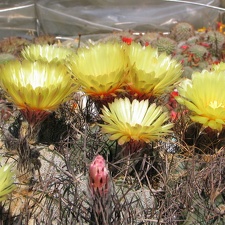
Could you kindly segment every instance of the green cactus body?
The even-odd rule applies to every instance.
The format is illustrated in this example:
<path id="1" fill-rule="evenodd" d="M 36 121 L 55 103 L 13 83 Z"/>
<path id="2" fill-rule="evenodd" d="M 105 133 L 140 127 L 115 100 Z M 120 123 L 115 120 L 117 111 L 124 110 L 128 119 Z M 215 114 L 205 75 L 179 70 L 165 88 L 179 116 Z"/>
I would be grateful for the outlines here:
<path id="1" fill-rule="evenodd" d="M 156 32 L 148 32 L 144 34 L 139 37 L 136 41 L 136 42 L 140 43 L 145 46 L 150 44 L 155 40 L 160 37 L 160 34 Z"/>
<path id="2" fill-rule="evenodd" d="M 188 44 L 195 44 L 199 42 L 200 37 L 196 35 L 191 37 L 185 42 Z"/>
<path id="3" fill-rule="evenodd" d="M 207 61 L 203 61 L 199 63 L 198 68 L 202 71 L 204 69 L 208 69 L 209 67 L 209 65 Z"/>
<path id="4" fill-rule="evenodd" d="M 192 67 L 188 66 L 184 66 L 183 69 L 182 77 L 184 77 L 190 79 L 192 78 L 192 74 L 194 71 L 194 69 Z"/>
<path id="5" fill-rule="evenodd" d="M 195 44 L 197 45 L 193 45 L 189 47 L 189 49 L 190 53 L 195 54 L 193 55 L 201 60 L 205 59 L 208 55 L 209 53 L 207 49 L 203 46 L 199 45 Z"/>
<path id="6" fill-rule="evenodd" d="M 122 31 L 120 32 L 116 32 L 109 35 L 105 37 L 98 40 L 97 43 L 100 42 L 106 43 L 107 42 L 117 42 L 121 43 L 125 42 L 125 43 L 129 44 L 134 40 L 137 38 L 131 31 Z"/>
<path id="7" fill-rule="evenodd" d="M 173 59 L 177 61 L 182 63 L 182 65 L 185 59 L 185 56 L 181 54 L 177 53 L 179 54 L 175 54 L 173 57 Z"/>
<path id="8" fill-rule="evenodd" d="M 155 48 L 157 48 L 160 53 L 165 52 L 168 54 L 169 54 L 173 53 L 177 45 L 176 41 L 172 40 L 171 38 L 167 37 L 160 36 L 160 37 L 152 41 L 151 46 Z"/>
<path id="9" fill-rule="evenodd" d="M 223 45 L 225 44 L 225 35 L 221 33 L 218 31 L 209 31 L 204 34 L 203 35 L 203 40 L 210 44 L 210 46 L 209 50 L 212 54 L 213 55 L 219 55 L 223 49 Z"/>
<path id="10" fill-rule="evenodd" d="M 179 22 L 181 23 L 177 23 L 174 27 L 172 27 L 170 35 L 170 37 L 176 41 L 182 41 L 187 40 L 191 37 L 194 36 L 194 29 L 192 25 L 188 23 L 184 22 Z"/>

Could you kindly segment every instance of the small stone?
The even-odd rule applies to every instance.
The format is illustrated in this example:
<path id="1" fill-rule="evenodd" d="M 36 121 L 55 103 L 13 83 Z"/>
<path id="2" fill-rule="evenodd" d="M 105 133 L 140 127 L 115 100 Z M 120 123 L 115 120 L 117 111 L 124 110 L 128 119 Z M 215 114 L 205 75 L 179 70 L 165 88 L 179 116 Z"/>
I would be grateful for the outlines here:
<path id="1" fill-rule="evenodd" d="M 56 148 L 55 147 L 52 143 L 50 146 L 49 144 L 49 148 L 48 146 L 49 150 L 53 150 L 52 151 Z"/>

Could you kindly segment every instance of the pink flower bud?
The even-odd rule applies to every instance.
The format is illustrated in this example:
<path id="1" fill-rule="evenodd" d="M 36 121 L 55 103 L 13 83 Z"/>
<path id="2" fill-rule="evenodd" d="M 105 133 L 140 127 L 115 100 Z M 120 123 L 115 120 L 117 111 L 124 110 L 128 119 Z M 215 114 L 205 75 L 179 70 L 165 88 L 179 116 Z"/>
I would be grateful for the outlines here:
<path id="1" fill-rule="evenodd" d="M 89 170 L 89 185 L 91 193 L 94 196 L 100 196 L 102 197 L 107 195 L 109 191 L 109 172 L 106 166 L 105 160 L 104 159 L 101 155 L 97 155 L 94 159 L 90 165 Z"/>

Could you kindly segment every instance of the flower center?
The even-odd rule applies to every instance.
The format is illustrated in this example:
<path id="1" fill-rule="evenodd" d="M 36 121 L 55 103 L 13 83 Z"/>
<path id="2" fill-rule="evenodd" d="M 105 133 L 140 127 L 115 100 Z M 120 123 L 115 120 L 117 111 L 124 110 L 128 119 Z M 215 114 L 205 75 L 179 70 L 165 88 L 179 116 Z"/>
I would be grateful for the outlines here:
<path id="1" fill-rule="evenodd" d="M 209 104 L 209 106 L 213 108 L 214 109 L 220 108 L 220 107 L 224 108 L 224 105 L 222 103 L 218 103 L 215 99 L 213 102 L 212 100 Z"/>

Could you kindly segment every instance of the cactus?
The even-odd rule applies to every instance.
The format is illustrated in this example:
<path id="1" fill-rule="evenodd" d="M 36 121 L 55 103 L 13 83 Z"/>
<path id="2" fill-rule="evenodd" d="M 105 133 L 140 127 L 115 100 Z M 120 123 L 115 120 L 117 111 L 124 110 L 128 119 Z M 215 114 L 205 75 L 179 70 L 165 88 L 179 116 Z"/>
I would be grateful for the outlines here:
<path id="1" fill-rule="evenodd" d="M 157 48 L 160 53 L 165 52 L 168 54 L 172 54 L 175 49 L 177 45 L 176 41 L 172 40 L 171 38 L 167 37 L 166 37 L 161 36 L 156 39 L 152 41 L 151 46 L 155 48 Z"/>
<path id="2" fill-rule="evenodd" d="M 193 54 L 195 54 L 193 55 L 201 60 L 204 60 L 208 55 L 209 53 L 207 49 L 203 46 L 195 44 L 196 45 L 192 45 L 189 47 L 189 51 Z"/>
<path id="3" fill-rule="evenodd" d="M 221 53 L 223 49 L 223 45 L 225 44 L 225 35 L 221 33 L 218 31 L 209 31 L 205 33 L 201 36 L 202 40 L 209 44 L 210 48 L 210 51 L 213 56 L 220 56 Z"/>
<path id="4" fill-rule="evenodd" d="M 111 198 L 110 191 L 110 179 L 109 172 L 106 166 L 106 163 L 104 159 L 101 155 L 97 155 L 94 159 L 90 165 L 89 170 L 89 189 L 91 196 L 92 205 L 91 220 L 97 222 L 94 224 L 103 224 L 103 221 L 109 221 L 109 217 L 111 209 L 111 204 L 112 202 L 110 196 Z"/>
<path id="5" fill-rule="evenodd" d="M 153 41 L 160 37 L 160 34 L 156 32 L 148 32 L 144 34 L 139 37 L 136 41 L 137 42 L 143 45 L 144 46 L 146 46 L 152 43 L 152 41 Z"/>
<path id="6" fill-rule="evenodd" d="M 194 35 L 196 36 L 193 36 L 187 39 L 186 42 L 188 44 L 195 44 L 199 42 L 200 37 L 198 35 Z"/>
<path id="7" fill-rule="evenodd" d="M 194 69 L 192 67 L 188 66 L 184 66 L 183 69 L 182 77 L 184 77 L 190 79 L 191 79 L 192 75 L 192 74 L 194 71 Z"/>
<path id="8" fill-rule="evenodd" d="M 210 66 L 208 62 L 206 61 L 201 61 L 203 62 L 199 62 L 198 67 L 200 70 L 201 72 L 204 68 L 205 69 L 209 70 Z"/>
<path id="9" fill-rule="evenodd" d="M 194 71 L 202 71 L 203 69 L 207 69 L 213 62 L 212 57 L 208 49 L 208 48 L 203 45 L 200 44 L 202 43 L 196 44 L 180 43 L 174 52 L 173 59 L 174 59 L 182 63 L 183 67 L 183 72 L 182 76 L 191 79 L 191 76 Z"/>
<path id="10" fill-rule="evenodd" d="M 194 29 L 192 25 L 188 23 L 184 22 L 179 22 L 181 23 L 177 23 L 174 27 L 172 27 L 170 35 L 170 37 L 176 41 L 183 41 L 187 40 L 191 37 L 194 36 Z"/>
<path id="11" fill-rule="evenodd" d="M 116 32 L 112 33 L 112 34 L 100 39 L 100 40 L 97 41 L 97 43 L 100 42 L 106 43 L 107 42 L 115 42 L 131 44 L 133 40 L 135 40 L 136 37 L 135 36 L 132 32 L 133 31 L 123 31 L 121 32 Z"/>

